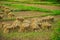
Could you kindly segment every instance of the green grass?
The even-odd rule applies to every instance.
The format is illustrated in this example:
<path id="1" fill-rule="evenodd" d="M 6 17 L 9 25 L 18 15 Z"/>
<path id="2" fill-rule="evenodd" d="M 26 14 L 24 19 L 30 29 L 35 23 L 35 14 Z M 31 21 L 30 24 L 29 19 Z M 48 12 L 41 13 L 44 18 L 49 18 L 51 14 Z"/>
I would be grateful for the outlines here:
<path id="1" fill-rule="evenodd" d="M 19 3 L 20 4 L 15 4 L 7 3 L 4 3 L 0 4 L 0 5 L 5 6 L 7 6 L 11 8 L 9 9 L 13 9 L 14 13 L 16 11 L 34 11 L 45 12 L 53 12 L 53 9 L 52 11 L 47 9 L 37 7 L 31 6 L 26 6 Z M 59 11 L 60 11 L 60 10 L 56 10 Z M 47 3 L 48 3 L 48 2 L 47 1 Z M 55 10 L 54 11 L 55 13 Z"/>
<path id="2" fill-rule="evenodd" d="M 48 15 L 53 16 L 60 15 L 60 13 L 50 13 L 52 14 L 47 14 L 36 16 L 32 16 L 28 17 L 26 16 L 22 18 L 28 19 L 29 18 L 34 18 L 39 17 L 50 16 Z M 14 21 L 15 19 L 16 18 L 9 19 L 11 18 L 4 18 L 6 19 L 2 19 L 2 21 Z"/>
<path id="3" fill-rule="evenodd" d="M 49 16 L 49 15 L 52 16 L 60 15 L 60 10 L 52 10 L 52 13 L 49 13 L 48 15 L 48 13 L 40 15 L 34 16 L 30 16 L 29 17 L 27 16 L 22 17 L 26 19 L 30 18 L 34 18 L 38 17 Z M 9 19 L 11 18 L 6 18 L 1 20 L 6 21 L 14 21 L 15 19 L 16 18 Z"/>
<path id="4" fill-rule="evenodd" d="M 18 2 L 20 1 L 16 2 L 16 3 L 20 3 L 29 4 L 36 4 L 47 5 L 51 5 L 52 7 L 52 5 L 56 6 L 60 6 L 60 4 L 53 2 Z"/>
<path id="5" fill-rule="evenodd" d="M 57 22 L 53 24 L 54 28 L 53 33 L 52 31 L 50 38 L 51 36 L 51 40 L 60 40 L 60 21 L 59 18 Z"/>
<path id="6" fill-rule="evenodd" d="M 42 8 L 41 8 L 30 6 L 26 6 L 19 4 L 2 4 L 0 5 L 11 7 L 13 9 L 15 9 L 15 11 L 35 11 L 46 12 L 50 12 L 52 11 Z"/>
<path id="7" fill-rule="evenodd" d="M 26 6 L 19 4 L 1 4 L 1 5 L 10 7 L 12 9 L 15 11 L 34 11 L 45 12 L 51 12 L 52 13 L 54 11 L 55 13 L 56 10 L 48 10 L 49 9 L 40 8 L 32 6 Z M 60 10 L 58 10 L 56 11 L 60 11 Z"/>
<path id="8" fill-rule="evenodd" d="M 41 33 L 33 32 L 29 32 L 25 33 L 27 32 L 20 33 L 16 32 L 14 32 L 4 35 L 5 36 L 9 38 L 12 37 L 34 37 L 36 34 L 36 36 L 40 34 Z M 9 36 L 9 34 L 10 34 L 10 35 Z"/>
<path id="9" fill-rule="evenodd" d="M 14 32 L 3 35 L 5 34 L 2 35 L 8 39 L 11 39 L 12 37 L 15 38 L 22 38 L 20 39 L 25 38 L 29 38 L 27 39 L 31 38 L 31 39 L 35 38 L 36 39 L 38 37 L 44 37 L 42 36 L 47 35 L 45 34 L 49 32 L 42 31 L 44 32 L 40 31 L 42 32 L 24 32 L 22 33 Z"/>
<path id="10" fill-rule="evenodd" d="M 60 6 L 60 4 L 59 4 L 55 2 L 46 2 L 48 1 L 39 2 L 35 1 L 35 2 L 23 1 L 24 2 L 19 1 L 0 1 L 3 3 L 4 2 L 4 4 L 10 2 L 11 3 L 15 2 L 15 4 L 36 4 L 47 5 L 56 6 Z"/>
<path id="11" fill-rule="evenodd" d="M 9 8 L 14 10 L 14 12 L 17 11 L 33 11 L 46 12 L 51 14 L 46 14 L 38 16 L 25 17 L 26 18 L 38 17 L 42 16 L 53 15 L 60 15 L 60 10 L 49 10 L 42 8 L 35 7 L 31 6 L 25 6 L 21 4 L 8 4 L 6 3 L 4 4 L 5 3 L 1 4 L 0 5 L 5 6 L 11 7 Z M 10 20 L 15 20 L 15 18 L 11 19 L 6 18 L 5 20 L 4 18 L 5 21 Z"/>
<path id="12" fill-rule="evenodd" d="M 52 10 L 52 14 L 50 15 L 60 15 L 60 10 Z"/>
<path id="13" fill-rule="evenodd" d="M 16 9 L 15 11 L 39 11 L 39 12 L 46 12 L 50 14 L 39 15 L 39 16 L 24 17 L 24 18 L 40 17 L 40 16 L 47 16 L 47 15 L 52 15 L 55 16 L 55 15 L 60 15 L 60 10 L 47 10 L 42 8 L 32 7 L 32 6 L 24 6 L 24 5 L 18 5 L 18 4 L 3 4 L 4 6 L 9 6 L 9 7 L 12 7 L 14 9 L 15 8 Z M 8 21 L 8 20 L 15 20 L 15 18 L 9 19 L 8 18 L 3 19 L 4 21 Z M 50 13 L 49 12 L 50 12 Z"/>

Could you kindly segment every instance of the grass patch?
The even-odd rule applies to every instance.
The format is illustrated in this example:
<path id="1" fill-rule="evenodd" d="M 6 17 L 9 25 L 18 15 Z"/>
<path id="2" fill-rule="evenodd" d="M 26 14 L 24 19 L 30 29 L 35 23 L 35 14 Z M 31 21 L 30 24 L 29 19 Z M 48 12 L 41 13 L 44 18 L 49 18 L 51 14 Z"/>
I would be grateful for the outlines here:
<path id="1" fill-rule="evenodd" d="M 49 5 L 60 6 L 60 4 L 59 4 L 55 2 L 16 2 L 19 3 L 30 4 L 38 4 L 45 5 Z"/>
<path id="2" fill-rule="evenodd" d="M 28 32 L 27 34 L 25 31 L 24 33 L 13 32 L 5 35 L 3 35 L 9 38 L 11 37 L 29 37 L 30 35 L 31 37 L 35 35 L 37 36 L 39 33 L 36 32 Z M 10 34 L 10 35 L 9 35 Z M 37 35 L 36 34 L 37 34 Z"/>
<path id="3" fill-rule="evenodd" d="M 60 40 L 60 20 L 58 21 L 54 24 L 53 23 L 54 28 L 53 33 L 52 31 L 50 38 L 51 36 L 51 40 Z"/>
<path id="4" fill-rule="evenodd" d="M 52 10 L 51 13 L 48 13 L 40 15 L 34 16 L 30 16 L 29 17 L 27 16 L 22 17 L 26 19 L 31 18 L 42 17 L 50 15 L 53 16 L 60 15 L 60 10 Z M 1 20 L 0 21 L 13 21 L 17 18 L 5 18 Z"/>
<path id="5" fill-rule="evenodd" d="M 50 12 L 52 11 L 42 8 L 41 8 L 30 6 L 26 6 L 19 4 L 2 4 L 3 6 L 7 6 L 11 8 L 16 11 L 35 11 L 46 12 Z"/>
<path id="6" fill-rule="evenodd" d="M 51 16 L 53 16 L 60 15 L 60 10 L 52 10 L 51 12 L 53 13 L 50 13 L 46 14 L 48 13 L 44 14 L 35 16 L 28 16 L 30 17 L 26 16 L 22 17 L 26 19 L 31 18 L 42 17 L 50 15 Z M 2 21 L 13 21 L 17 18 L 4 18 L 6 19 L 2 19 Z M 0 21 L 1 21 L 1 20 L 0 19 Z"/>
<path id="7" fill-rule="evenodd" d="M 59 13 L 60 10 L 50 10 L 42 8 L 31 6 L 27 6 L 20 4 L 0 4 L 0 5 L 5 6 L 11 7 L 9 8 L 13 10 L 12 11 L 16 12 L 23 11 L 34 11 L 45 12 L 55 13 L 55 11 Z"/>
<path id="8" fill-rule="evenodd" d="M 22 38 L 20 39 L 25 38 L 29 38 L 27 39 L 31 38 L 31 39 L 44 36 L 45 34 L 46 36 L 46 33 L 41 31 L 42 32 L 25 32 L 21 33 L 15 32 L 9 33 L 5 35 L 3 33 L 4 37 L 5 37 L 9 39 L 14 38 Z"/>
<path id="9" fill-rule="evenodd" d="M 52 13 L 53 11 L 52 15 L 60 15 L 60 10 L 53 10 Z"/>
<path id="10" fill-rule="evenodd" d="M 25 17 L 23 18 L 28 18 L 37 17 L 50 15 L 55 15 L 53 16 L 58 15 L 60 15 L 60 10 L 49 10 L 42 8 L 35 7 L 31 6 L 26 6 L 19 4 L 0 4 L 0 5 L 5 6 L 7 6 L 11 8 L 12 9 L 14 9 L 11 11 L 15 12 L 26 11 L 33 11 L 46 12 L 50 14 L 46 14 L 37 16 Z M 10 19 L 6 18 L 7 19 L 2 19 L 6 21 L 11 20 L 15 20 L 15 18 Z"/>
<path id="11" fill-rule="evenodd" d="M 4 4 L 10 2 L 11 3 L 15 2 L 15 4 L 36 4 L 47 5 L 56 6 L 60 6 L 60 4 L 55 2 L 51 2 L 45 1 L 38 1 L 40 2 L 34 1 L 36 2 L 24 1 L 23 2 L 21 1 L 1 1 L 2 4 L 4 2 Z"/>

